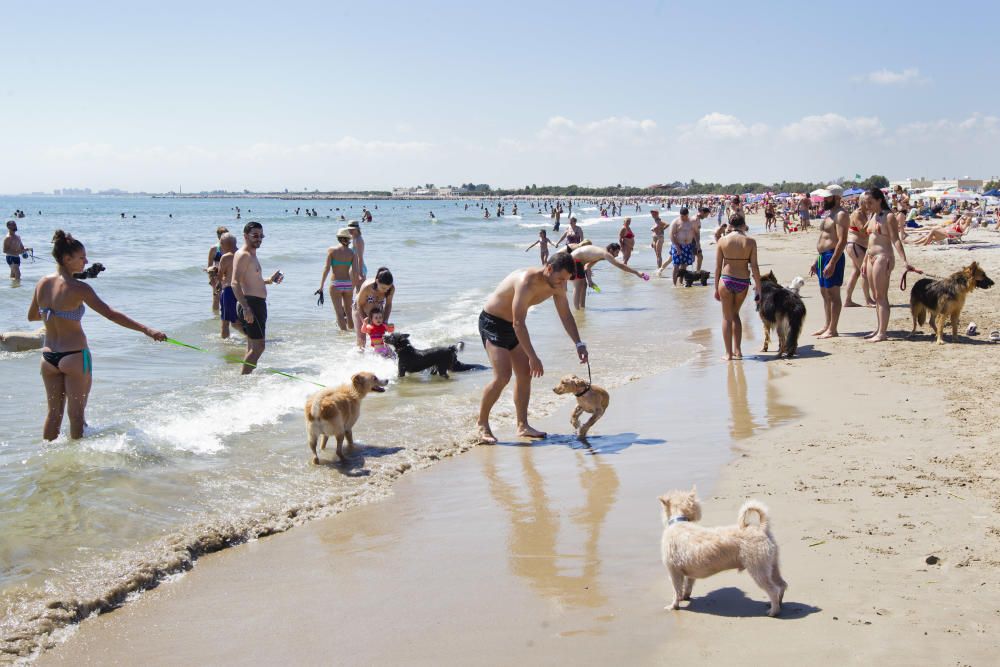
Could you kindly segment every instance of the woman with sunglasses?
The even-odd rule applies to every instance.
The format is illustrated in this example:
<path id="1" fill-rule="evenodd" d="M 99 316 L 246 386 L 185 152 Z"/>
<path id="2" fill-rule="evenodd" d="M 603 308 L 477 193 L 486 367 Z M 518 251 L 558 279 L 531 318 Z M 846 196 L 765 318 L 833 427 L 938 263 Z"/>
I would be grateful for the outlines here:
<path id="1" fill-rule="evenodd" d="M 376 308 L 381 309 L 384 323 L 389 326 L 391 312 L 394 293 L 393 277 L 388 267 L 379 267 L 374 277 L 363 282 L 356 296 L 353 309 L 358 349 L 364 349 L 366 342 L 366 338 L 363 321 L 370 316 L 372 310 Z"/>

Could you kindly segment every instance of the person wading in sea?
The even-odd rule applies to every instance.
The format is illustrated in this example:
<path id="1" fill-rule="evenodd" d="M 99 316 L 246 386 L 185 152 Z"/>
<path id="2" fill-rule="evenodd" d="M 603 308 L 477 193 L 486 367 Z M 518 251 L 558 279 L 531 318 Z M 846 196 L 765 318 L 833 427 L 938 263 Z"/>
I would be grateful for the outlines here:
<path id="1" fill-rule="evenodd" d="M 544 368 L 532 345 L 526 323 L 527 310 L 551 297 L 563 327 L 576 346 L 576 351 L 581 363 L 588 361 L 588 351 L 579 334 L 566 294 L 566 283 L 575 273 L 574 260 L 569 252 L 554 253 L 545 266 L 516 270 L 504 278 L 488 298 L 479 318 L 479 331 L 493 370 L 493 380 L 484 387 L 478 421 L 478 438 L 482 444 L 494 444 L 498 441 L 489 424 L 490 412 L 513 375 L 515 379 L 514 398 L 518 437 L 545 438 L 546 434 L 531 427 L 528 423 L 527 414 L 532 378 L 543 376 Z"/>
<path id="2" fill-rule="evenodd" d="M 247 338 L 247 351 L 242 369 L 244 375 L 252 373 L 265 348 L 266 321 L 268 316 L 266 301 L 267 294 L 266 284 L 280 284 L 283 279 L 281 272 L 276 270 L 269 278 L 263 278 L 261 267 L 256 254 L 264 238 L 263 228 L 259 222 L 251 221 L 244 226 L 244 247 L 237 251 L 234 258 L 233 276 L 231 285 L 238 304 L 237 312 L 240 323 Z"/>

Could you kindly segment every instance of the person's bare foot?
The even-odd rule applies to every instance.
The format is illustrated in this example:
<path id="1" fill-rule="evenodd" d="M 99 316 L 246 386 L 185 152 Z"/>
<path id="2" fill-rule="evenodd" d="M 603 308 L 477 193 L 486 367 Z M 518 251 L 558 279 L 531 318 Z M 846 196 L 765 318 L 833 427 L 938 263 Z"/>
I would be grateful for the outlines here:
<path id="1" fill-rule="evenodd" d="M 726 362 L 734 360 L 732 355 L 726 355 L 728 356 L 723 356 L 720 358 L 721 360 Z"/>
<path id="2" fill-rule="evenodd" d="M 859 304 L 851 300 L 848 300 L 844 305 L 844 307 L 861 307 L 861 304 Z"/>
<path id="3" fill-rule="evenodd" d="M 547 434 L 532 427 L 526 424 L 518 427 L 517 434 L 520 437 L 534 438 L 539 439 L 546 438 Z"/>
<path id="4" fill-rule="evenodd" d="M 733 360 L 742 360 L 743 356 L 741 352 L 737 352 L 733 354 Z"/>
<path id="5" fill-rule="evenodd" d="M 839 333 L 834 331 L 835 332 L 831 332 L 827 331 L 827 332 L 817 337 L 821 339 L 826 339 L 830 338 L 839 337 Z"/>
<path id="6" fill-rule="evenodd" d="M 478 444 L 483 444 L 494 445 L 497 443 L 497 439 L 488 425 L 480 425 L 478 428 Z"/>
<path id="7" fill-rule="evenodd" d="M 868 338 L 868 342 L 880 342 L 888 340 L 888 336 L 884 335 L 873 336 L 875 337 Z"/>
<path id="8" fill-rule="evenodd" d="M 827 327 L 812 333 L 813 336 L 823 337 L 823 334 L 827 333 Z"/>
<path id="9" fill-rule="evenodd" d="M 877 304 L 873 301 L 870 301 L 866 302 L 865 306 L 869 308 L 874 308 L 876 305 Z"/>

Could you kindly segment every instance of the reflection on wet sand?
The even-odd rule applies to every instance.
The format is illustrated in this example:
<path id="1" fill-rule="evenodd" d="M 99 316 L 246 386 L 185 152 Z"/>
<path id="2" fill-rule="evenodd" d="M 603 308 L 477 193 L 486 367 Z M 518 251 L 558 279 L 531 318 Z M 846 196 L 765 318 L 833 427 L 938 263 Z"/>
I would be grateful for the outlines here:
<path id="1" fill-rule="evenodd" d="M 757 364 L 748 361 L 727 364 L 727 387 L 731 408 L 730 435 L 735 441 L 753 436 L 756 431 L 764 427 L 774 427 L 795 418 L 799 413 L 795 408 L 782 402 L 776 387 L 775 381 L 782 373 L 774 363 Z M 765 397 L 764 414 L 764 423 L 755 418 L 750 405 L 746 372 L 750 372 L 752 381 L 762 383 Z"/>
<path id="2" fill-rule="evenodd" d="M 752 436 L 757 425 L 754 422 L 747 395 L 747 384 L 743 363 L 729 363 L 727 371 L 727 386 L 731 409 L 730 434 L 733 439 L 742 439 Z"/>
<path id="3" fill-rule="evenodd" d="M 606 463 L 598 456 L 588 456 L 581 452 L 574 453 L 580 486 L 584 493 L 583 505 L 569 511 L 570 523 L 561 521 L 564 513 L 553 507 L 545 489 L 545 480 L 535 466 L 536 451 L 524 447 L 520 452 L 522 473 L 521 481 L 512 483 L 502 478 L 495 461 L 498 450 L 492 448 L 484 458 L 484 474 L 488 481 L 491 494 L 508 515 L 511 527 L 508 543 L 508 556 L 512 573 L 526 580 L 532 588 L 545 597 L 569 608 L 596 607 L 605 604 L 607 599 L 599 585 L 600 559 L 598 553 L 602 525 L 616 498 L 619 480 L 613 466 Z M 573 527 L 578 529 L 583 540 L 583 553 L 560 553 L 557 542 L 561 536 L 567 541 L 576 537 Z"/>

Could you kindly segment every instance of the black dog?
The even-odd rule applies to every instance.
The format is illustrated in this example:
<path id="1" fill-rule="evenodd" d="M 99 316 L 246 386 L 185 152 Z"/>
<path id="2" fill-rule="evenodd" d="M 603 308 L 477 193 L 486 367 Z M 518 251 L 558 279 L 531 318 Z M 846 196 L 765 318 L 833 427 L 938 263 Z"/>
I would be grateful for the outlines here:
<path id="1" fill-rule="evenodd" d="M 760 301 L 758 305 L 758 311 L 764 326 L 765 336 L 762 352 L 766 352 L 770 343 L 771 328 L 776 326 L 779 339 L 778 357 L 786 356 L 790 357 L 796 354 L 798 341 L 806 313 L 806 309 L 800 296 L 793 291 L 779 285 L 773 271 L 762 277 Z"/>
<path id="2" fill-rule="evenodd" d="M 398 376 L 403 377 L 407 373 L 419 372 L 430 368 L 432 373 L 447 378 L 449 371 L 459 372 L 463 371 L 485 369 L 485 366 L 477 364 L 464 364 L 457 359 L 457 352 L 464 348 L 464 343 L 460 343 L 450 346 L 443 346 L 420 350 L 413 347 L 409 340 L 409 334 L 403 333 L 392 333 L 384 336 L 384 342 L 396 351 L 398 366 Z"/>
<path id="3" fill-rule="evenodd" d="M 684 281 L 686 287 L 691 287 L 696 282 L 700 282 L 701 286 L 706 286 L 710 275 L 708 271 L 693 271 L 683 270 L 679 273 L 679 277 Z"/>

